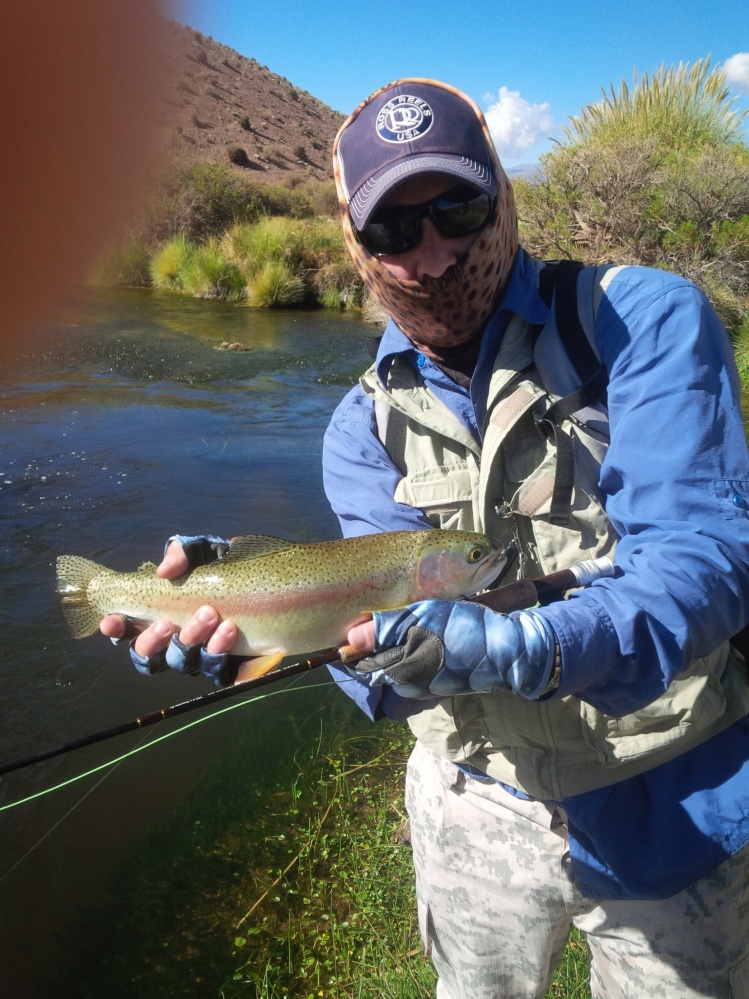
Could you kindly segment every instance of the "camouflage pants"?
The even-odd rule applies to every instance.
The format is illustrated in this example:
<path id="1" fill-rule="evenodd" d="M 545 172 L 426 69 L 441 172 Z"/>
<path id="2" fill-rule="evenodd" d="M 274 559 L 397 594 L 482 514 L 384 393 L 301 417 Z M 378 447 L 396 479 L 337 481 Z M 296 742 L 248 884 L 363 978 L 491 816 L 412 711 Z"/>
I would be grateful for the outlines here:
<path id="1" fill-rule="evenodd" d="M 680 893 L 662 901 L 599 901 L 583 898 L 572 882 L 564 812 L 554 806 L 517 799 L 496 785 L 464 776 L 456 768 L 418 743 L 409 761 L 406 801 L 411 821 L 420 927 L 438 974 L 437 999 L 531 999 L 545 996 L 573 924 L 586 936 L 591 958 L 591 991 L 595 999 L 749 999 L 749 847 L 722 864 L 717 870 Z"/>

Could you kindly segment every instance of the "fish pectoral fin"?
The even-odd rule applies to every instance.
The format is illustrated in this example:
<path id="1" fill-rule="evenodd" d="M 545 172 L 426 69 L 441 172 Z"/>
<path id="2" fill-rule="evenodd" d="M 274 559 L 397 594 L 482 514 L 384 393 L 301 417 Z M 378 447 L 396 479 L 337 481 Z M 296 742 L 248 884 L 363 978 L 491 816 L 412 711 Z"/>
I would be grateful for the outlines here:
<path id="1" fill-rule="evenodd" d="M 235 684 L 244 682 L 248 680 L 255 679 L 272 670 L 284 658 L 284 653 L 278 652 L 246 661 L 240 665 Z"/>

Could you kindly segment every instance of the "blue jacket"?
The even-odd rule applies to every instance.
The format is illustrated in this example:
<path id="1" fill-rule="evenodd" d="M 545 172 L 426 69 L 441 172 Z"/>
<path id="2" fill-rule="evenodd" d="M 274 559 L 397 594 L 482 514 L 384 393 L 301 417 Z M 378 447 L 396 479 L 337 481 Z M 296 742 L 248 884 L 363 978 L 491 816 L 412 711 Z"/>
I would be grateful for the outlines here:
<path id="1" fill-rule="evenodd" d="M 611 284 L 596 322 L 596 345 L 609 374 L 608 403 L 613 439 L 599 479 L 608 514 L 621 537 L 616 560 L 625 576 L 544 610 L 558 635 L 565 665 L 561 694 L 575 694 L 611 715 L 623 714 L 651 701 L 682 668 L 685 654 L 700 656 L 740 629 L 749 616 L 749 464 L 739 402 L 738 384 L 730 343 L 712 308 L 692 284 L 665 272 L 631 267 Z M 660 897 L 681 890 L 749 841 L 749 722 L 743 721 L 677 759 L 630 780 L 562 802 L 569 818 L 572 863 L 582 891 L 596 897 Z M 326 492 L 347 536 L 373 531 L 429 527 L 420 511 L 394 502 L 393 492 L 399 476 L 377 436 L 372 405 L 359 387 L 355 387 L 336 410 L 325 438 L 324 469 Z M 534 323 L 543 322 L 548 312 L 537 294 L 535 268 L 521 250 L 499 308 L 487 328 L 470 394 L 450 380 L 389 323 L 376 362 L 383 367 L 392 352 L 406 352 L 430 388 L 443 399 L 479 440 L 488 373 L 510 315 L 515 312 Z M 374 718 L 382 713 L 398 716 L 404 708 L 389 690 L 384 696 L 350 681 L 346 684 Z"/>

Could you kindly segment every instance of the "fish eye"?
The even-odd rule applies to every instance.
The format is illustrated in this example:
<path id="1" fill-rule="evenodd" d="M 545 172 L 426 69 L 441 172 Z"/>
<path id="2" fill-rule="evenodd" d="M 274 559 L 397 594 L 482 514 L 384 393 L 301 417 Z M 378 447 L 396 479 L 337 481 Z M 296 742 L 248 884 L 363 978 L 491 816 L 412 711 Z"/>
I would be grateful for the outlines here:
<path id="1" fill-rule="evenodd" d="M 482 558 L 483 554 L 483 550 L 479 547 L 473 547 L 469 549 L 467 556 L 468 563 L 473 563 L 477 562 Z"/>

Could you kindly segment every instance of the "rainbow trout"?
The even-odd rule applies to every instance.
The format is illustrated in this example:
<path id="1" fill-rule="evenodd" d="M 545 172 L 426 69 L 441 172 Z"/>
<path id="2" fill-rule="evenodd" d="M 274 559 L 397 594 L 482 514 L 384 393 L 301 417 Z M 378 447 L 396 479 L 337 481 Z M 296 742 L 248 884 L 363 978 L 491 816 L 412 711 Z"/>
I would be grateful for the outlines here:
<path id="1" fill-rule="evenodd" d="M 82 638 L 97 632 L 101 617 L 114 612 L 146 624 L 163 617 L 181 627 L 201 605 L 210 604 L 239 627 L 239 637 L 231 652 L 238 655 L 277 657 L 300 654 L 343 644 L 349 628 L 375 610 L 393 609 L 424 598 L 453 599 L 473 594 L 485 588 L 500 573 L 505 555 L 499 543 L 481 534 L 460 531 L 428 530 L 383 533 L 321 543 L 299 544 L 266 535 L 234 538 L 225 557 L 171 582 L 157 577 L 154 563 L 146 563 L 134 572 L 120 573 L 78 556 L 64 555 L 57 559 L 57 592 L 61 596 L 62 610 L 74 638 Z"/>

